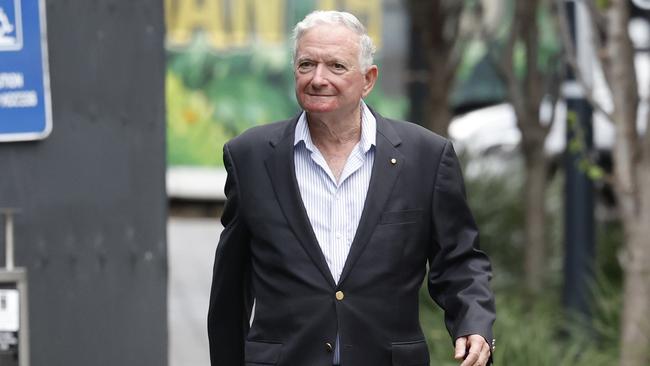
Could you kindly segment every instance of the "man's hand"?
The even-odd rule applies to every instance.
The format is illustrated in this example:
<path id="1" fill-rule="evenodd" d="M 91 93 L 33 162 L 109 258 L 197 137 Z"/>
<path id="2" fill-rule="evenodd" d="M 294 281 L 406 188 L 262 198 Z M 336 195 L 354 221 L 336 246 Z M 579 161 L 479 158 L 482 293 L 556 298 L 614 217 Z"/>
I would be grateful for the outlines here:
<path id="1" fill-rule="evenodd" d="M 474 334 L 474 335 L 463 336 L 458 338 L 455 343 L 455 351 L 454 358 L 457 360 L 463 360 L 460 366 L 486 366 L 490 356 L 490 346 L 482 336 Z"/>

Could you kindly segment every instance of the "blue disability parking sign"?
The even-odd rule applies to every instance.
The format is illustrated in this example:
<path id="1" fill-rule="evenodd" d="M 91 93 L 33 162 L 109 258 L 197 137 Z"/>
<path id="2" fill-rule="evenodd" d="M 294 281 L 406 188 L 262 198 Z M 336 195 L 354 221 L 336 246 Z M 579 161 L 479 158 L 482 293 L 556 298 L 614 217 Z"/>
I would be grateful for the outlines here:
<path id="1" fill-rule="evenodd" d="M 49 134 L 52 128 L 50 93 L 47 54 L 47 44 L 44 0 L 0 0 L 0 141 L 13 141 L 43 139 Z"/>

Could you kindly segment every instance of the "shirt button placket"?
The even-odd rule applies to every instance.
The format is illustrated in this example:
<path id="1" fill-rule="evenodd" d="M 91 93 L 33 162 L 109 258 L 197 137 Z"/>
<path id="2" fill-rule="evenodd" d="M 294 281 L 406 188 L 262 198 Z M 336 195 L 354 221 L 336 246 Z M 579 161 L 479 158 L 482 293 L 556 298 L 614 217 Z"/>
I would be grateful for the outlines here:
<path id="1" fill-rule="evenodd" d="M 342 206 L 341 192 L 342 188 L 339 188 L 339 192 L 337 194 L 335 201 L 336 213 L 334 218 L 335 222 L 334 228 L 336 241 L 335 246 L 337 248 L 337 252 L 342 256 L 342 253 L 340 250 L 343 240 L 344 218 L 345 214 L 344 210 Z M 344 263 L 344 259 L 343 257 L 341 259 Z"/>
<path id="2" fill-rule="evenodd" d="M 339 194 L 338 189 L 335 185 L 333 188 L 329 223 L 330 225 L 330 238 L 329 247 L 330 255 L 333 259 L 333 266 L 330 268 L 334 275 L 338 270 L 337 270 L 339 258 L 338 257 L 336 248 L 338 239 L 336 238 L 337 228 L 337 222 L 338 208 L 337 203 Z M 338 282 L 338 278 L 335 277 L 335 281 Z"/>

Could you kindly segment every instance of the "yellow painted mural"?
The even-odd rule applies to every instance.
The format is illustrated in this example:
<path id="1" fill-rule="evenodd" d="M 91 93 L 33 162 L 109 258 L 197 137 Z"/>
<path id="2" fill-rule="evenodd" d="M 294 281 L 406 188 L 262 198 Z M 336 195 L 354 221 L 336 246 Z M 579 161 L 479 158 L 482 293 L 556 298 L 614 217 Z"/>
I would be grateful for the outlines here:
<path id="1" fill-rule="evenodd" d="M 255 42 L 260 42 L 273 45 L 281 45 L 286 40 L 290 30 L 300 18 L 289 16 L 290 10 L 295 8 L 298 1 L 282 0 L 241 0 L 237 1 L 219 0 L 165 0 L 167 35 L 168 47 L 180 47 L 187 46 L 197 32 L 202 32 L 207 36 L 210 45 L 216 50 L 245 47 Z M 367 26 L 369 34 L 379 48 L 381 44 L 382 0 L 317 0 L 312 10 L 318 9 L 329 10 L 337 9 L 348 11 L 354 14 Z"/>

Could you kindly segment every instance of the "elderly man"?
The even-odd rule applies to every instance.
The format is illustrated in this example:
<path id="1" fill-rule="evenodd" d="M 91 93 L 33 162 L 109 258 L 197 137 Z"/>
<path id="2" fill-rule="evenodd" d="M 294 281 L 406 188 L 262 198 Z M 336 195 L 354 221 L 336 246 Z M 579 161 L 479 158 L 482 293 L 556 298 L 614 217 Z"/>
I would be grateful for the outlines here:
<path id="1" fill-rule="evenodd" d="M 224 162 L 229 175 L 226 186 L 227 203 L 221 220 L 224 226 L 216 252 L 208 318 L 211 362 L 213 366 L 273 365 L 286 366 L 429 366 L 429 354 L 419 322 L 418 293 L 429 265 L 427 284 L 432 298 L 444 309 L 446 325 L 455 343 L 455 358 L 464 366 L 488 364 L 491 355 L 492 327 L 495 318 L 494 301 L 488 283 L 491 275 L 489 259 L 478 249 L 478 232 L 464 196 L 464 188 L 457 158 L 450 142 L 416 125 L 386 119 L 370 109 L 362 100 L 371 92 L 378 76 L 378 67 L 372 64 L 374 47 L 362 24 L 350 13 L 317 11 L 310 14 L 294 28 L 294 64 L 296 97 L 304 111 L 296 118 L 251 129 L 224 145 Z"/>

